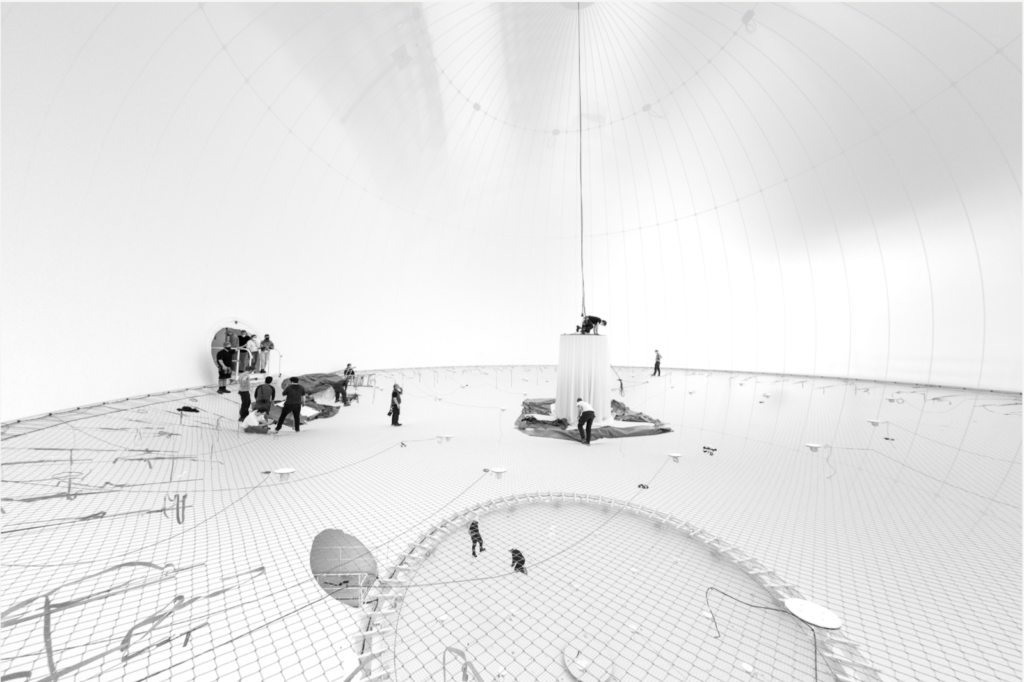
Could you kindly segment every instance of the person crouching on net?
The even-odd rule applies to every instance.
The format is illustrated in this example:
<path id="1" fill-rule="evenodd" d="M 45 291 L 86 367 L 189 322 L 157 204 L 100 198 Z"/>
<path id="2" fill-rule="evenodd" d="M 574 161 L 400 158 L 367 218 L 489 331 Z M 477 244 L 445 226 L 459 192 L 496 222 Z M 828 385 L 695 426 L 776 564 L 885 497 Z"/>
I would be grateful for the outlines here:
<path id="1" fill-rule="evenodd" d="M 595 316 L 590 315 L 583 318 L 583 322 L 581 326 L 577 327 L 577 332 L 584 334 L 591 334 L 589 333 L 599 334 L 598 327 L 607 325 L 607 321 Z"/>
<path id="2" fill-rule="evenodd" d="M 511 549 L 512 567 L 514 571 L 522 574 L 527 575 L 527 571 L 525 565 L 525 557 L 521 551 L 517 549 Z"/>

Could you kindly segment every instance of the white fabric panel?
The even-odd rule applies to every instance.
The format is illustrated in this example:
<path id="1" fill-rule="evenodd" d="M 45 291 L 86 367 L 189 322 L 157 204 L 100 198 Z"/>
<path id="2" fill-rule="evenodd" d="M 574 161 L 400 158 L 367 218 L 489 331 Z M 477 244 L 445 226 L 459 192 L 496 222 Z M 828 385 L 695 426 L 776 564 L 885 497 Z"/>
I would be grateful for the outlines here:
<path id="1" fill-rule="evenodd" d="M 611 366 L 609 361 L 608 336 L 601 335 L 565 334 L 560 337 L 558 374 L 554 412 L 556 417 L 568 419 L 571 425 L 577 422 L 576 402 L 579 397 L 594 406 L 596 423 L 610 416 L 611 384 Z"/>

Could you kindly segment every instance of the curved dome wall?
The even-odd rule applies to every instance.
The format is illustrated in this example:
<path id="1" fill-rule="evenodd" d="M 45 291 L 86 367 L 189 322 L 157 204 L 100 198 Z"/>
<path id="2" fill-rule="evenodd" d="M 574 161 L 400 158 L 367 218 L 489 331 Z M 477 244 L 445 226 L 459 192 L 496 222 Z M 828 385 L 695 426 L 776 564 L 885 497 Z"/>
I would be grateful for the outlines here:
<path id="1" fill-rule="evenodd" d="M 1021 387 L 1021 5 L 587 5 L 579 14 L 583 88 L 577 79 L 577 10 L 565 3 L 504 5 L 243 4 L 4 5 L 2 32 L 2 407 L 4 418 L 213 380 L 205 346 L 213 324 L 237 315 L 271 333 L 284 355 L 285 372 L 373 366 L 554 362 L 557 333 L 571 331 L 581 304 L 580 259 L 585 263 L 587 310 L 609 319 L 613 363 L 644 365 L 657 347 L 671 366 L 842 376 L 1019 391 Z M 579 173 L 582 144 L 583 236 L 581 255 Z"/>

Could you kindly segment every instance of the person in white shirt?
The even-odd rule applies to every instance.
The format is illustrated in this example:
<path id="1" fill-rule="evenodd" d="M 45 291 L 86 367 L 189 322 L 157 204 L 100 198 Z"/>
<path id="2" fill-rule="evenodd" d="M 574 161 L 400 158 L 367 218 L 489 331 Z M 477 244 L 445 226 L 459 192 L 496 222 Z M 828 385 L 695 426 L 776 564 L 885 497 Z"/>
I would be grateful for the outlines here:
<path id="1" fill-rule="evenodd" d="M 254 371 L 258 361 L 258 355 L 259 347 L 253 337 L 251 337 L 246 341 L 245 346 L 248 356 L 248 365 L 245 369 L 249 371 Z"/>
<path id="2" fill-rule="evenodd" d="M 577 404 L 579 412 L 578 429 L 582 443 L 589 446 L 591 438 L 591 427 L 596 415 L 593 406 L 578 397 Z"/>
<path id="3" fill-rule="evenodd" d="M 257 411 L 252 411 L 246 417 L 243 421 L 244 426 L 258 426 L 262 425 L 266 423 L 261 413 Z"/>
<path id="4" fill-rule="evenodd" d="M 246 433 L 258 433 L 265 434 L 269 432 L 269 427 L 263 417 L 263 413 L 256 411 L 251 411 L 242 422 Z"/>
<path id="5" fill-rule="evenodd" d="M 654 375 L 660 376 L 661 374 L 660 369 L 660 365 L 662 357 L 659 351 L 656 348 L 655 353 L 655 357 L 654 370 L 651 376 L 656 376 Z"/>

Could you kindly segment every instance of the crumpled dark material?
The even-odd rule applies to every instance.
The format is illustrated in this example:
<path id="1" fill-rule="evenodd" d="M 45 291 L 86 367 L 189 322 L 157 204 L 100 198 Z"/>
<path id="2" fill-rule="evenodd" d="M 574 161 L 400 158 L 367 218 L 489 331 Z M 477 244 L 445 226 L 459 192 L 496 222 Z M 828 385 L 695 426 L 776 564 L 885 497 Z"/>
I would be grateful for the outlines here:
<path id="1" fill-rule="evenodd" d="M 553 420 L 542 420 L 528 414 L 524 414 L 519 417 L 515 423 L 516 428 L 524 429 L 526 426 L 535 427 L 554 427 L 565 428 L 569 425 L 567 420 L 560 418 Z"/>
<path id="2" fill-rule="evenodd" d="M 570 425 L 566 419 L 543 420 L 531 415 L 550 415 L 554 399 L 529 399 L 523 401 L 521 413 L 515 423 L 516 428 L 524 431 L 527 435 L 562 439 L 581 442 L 577 429 L 567 430 Z M 640 422 L 650 425 L 637 427 L 619 427 L 612 425 L 592 426 L 591 440 L 606 438 L 624 438 L 656 435 L 671 432 L 671 428 L 660 421 L 645 414 L 631 410 L 623 403 L 612 399 L 611 406 L 615 421 Z"/>
<path id="3" fill-rule="evenodd" d="M 337 406 L 321 405 L 313 401 L 307 401 L 305 407 L 315 408 L 319 413 L 308 417 L 304 416 L 300 416 L 300 426 L 317 419 L 333 417 L 337 414 L 340 408 Z M 273 404 L 268 413 L 269 420 L 275 423 L 280 417 L 282 410 L 280 406 Z M 290 412 L 285 418 L 284 424 L 294 428 L 293 418 Z"/>
<path id="4" fill-rule="evenodd" d="M 523 401 L 522 415 L 532 414 L 551 415 L 551 407 L 554 403 L 556 399 L 528 399 Z"/>
<path id="5" fill-rule="evenodd" d="M 334 374 L 314 373 L 315 374 L 298 375 L 298 382 L 306 391 L 307 395 L 313 395 L 327 388 L 334 388 L 337 386 L 339 389 L 344 377 L 341 373 Z M 287 378 L 282 382 L 282 386 L 287 386 L 289 379 Z"/>
<path id="6" fill-rule="evenodd" d="M 591 441 L 606 438 L 625 438 L 657 435 L 672 432 L 671 428 L 665 425 L 652 425 L 648 426 L 627 428 L 610 426 L 593 427 L 591 433 Z M 524 431 L 527 435 L 561 439 L 581 442 L 578 432 L 574 429 L 570 431 L 565 430 L 564 426 L 560 428 L 547 428 L 539 425 L 550 423 L 539 422 L 537 426 L 530 426 L 528 430 Z"/>
<path id="7" fill-rule="evenodd" d="M 643 413 L 630 410 L 625 404 L 613 399 L 611 402 L 611 408 L 615 420 L 633 422 L 645 422 L 655 424 L 660 424 L 660 421 Z"/>

